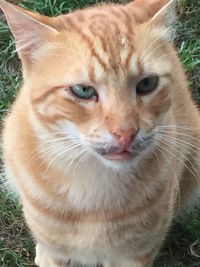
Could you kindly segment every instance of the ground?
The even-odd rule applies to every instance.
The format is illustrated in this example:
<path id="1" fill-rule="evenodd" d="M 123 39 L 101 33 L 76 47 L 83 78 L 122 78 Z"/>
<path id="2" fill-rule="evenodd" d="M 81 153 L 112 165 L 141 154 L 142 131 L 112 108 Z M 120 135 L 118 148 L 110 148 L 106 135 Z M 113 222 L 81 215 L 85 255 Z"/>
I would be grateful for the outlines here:
<path id="1" fill-rule="evenodd" d="M 0 267 L 17 267 L 33 266 L 34 250 L 34 245 L 23 219 L 20 204 L 8 195 L 0 188 Z M 200 1 L 194 0 L 179 0 L 177 4 L 177 12 L 178 16 L 176 44 L 181 60 L 185 67 L 189 82 L 189 87 L 198 106 L 200 103 L 200 6 Z M 174 222 L 172 225 L 166 241 L 155 264 L 155 267 L 200 267 L 200 209 L 197 207 L 194 212 Z M 1 12 L 0 14 L 0 118 L 3 118 L 14 98 L 21 81 L 20 63 L 14 50 L 14 44 L 9 29 Z M 81 8 L 88 5 L 94 4 L 101 1 L 89 0 L 69 0 L 65 1 L 61 0 L 26 0 L 22 1 L 16 0 L 11 2 L 18 3 L 27 8 L 38 11 L 47 15 L 54 15 L 69 12 L 78 7 Z M 111 2 L 126 2 L 124 0 Z"/>

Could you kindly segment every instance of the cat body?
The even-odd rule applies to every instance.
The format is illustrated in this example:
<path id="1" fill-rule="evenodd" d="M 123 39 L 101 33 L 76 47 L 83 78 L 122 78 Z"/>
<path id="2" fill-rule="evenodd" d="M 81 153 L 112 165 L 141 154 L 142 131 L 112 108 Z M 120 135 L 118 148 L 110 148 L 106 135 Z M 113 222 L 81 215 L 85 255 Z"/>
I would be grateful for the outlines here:
<path id="1" fill-rule="evenodd" d="M 16 40 L 17 49 L 22 62 L 24 82 L 15 102 L 5 121 L 3 140 L 4 162 L 8 180 L 18 191 L 22 202 L 25 218 L 36 242 L 36 264 L 41 267 L 62 267 L 70 261 L 90 265 L 145 267 L 151 267 L 168 230 L 173 217 L 181 209 L 193 202 L 198 193 L 199 187 L 198 183 L 199 171 L 198 162 L 200 152 L 198 148 L 200 124 L 199 114 L 188 91 L 184 73 L 170 39 L 168 27 L 171 1 L 155 1 L 137 0 L 127 5 L 104 5 L 53 18 L 40 16 L 0 0 L 0 4 L 6 15 Z"/>

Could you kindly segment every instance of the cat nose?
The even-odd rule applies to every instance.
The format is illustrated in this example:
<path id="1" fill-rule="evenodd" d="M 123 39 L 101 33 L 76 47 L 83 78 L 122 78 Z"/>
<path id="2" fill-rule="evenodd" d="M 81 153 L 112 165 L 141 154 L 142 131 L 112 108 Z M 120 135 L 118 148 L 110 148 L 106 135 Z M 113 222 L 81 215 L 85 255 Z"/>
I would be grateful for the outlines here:
<path id="1" fill-rule="evenodd" d="M 125 129 L 120 129 L 117 131 L 113 132 L 113 135 L 121 145 L 125 147 L 129 147 L 130 145 L 133 141 L 137 135 L 138 131 L 138 129 L 132 128 L 133 129 L 123 130 Z"/>

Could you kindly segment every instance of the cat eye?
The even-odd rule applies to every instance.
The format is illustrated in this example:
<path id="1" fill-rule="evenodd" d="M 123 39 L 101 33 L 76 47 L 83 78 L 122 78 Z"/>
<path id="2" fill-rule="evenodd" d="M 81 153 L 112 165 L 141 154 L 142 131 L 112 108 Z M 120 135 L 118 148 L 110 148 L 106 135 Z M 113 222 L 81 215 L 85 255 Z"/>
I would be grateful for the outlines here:
<path id="1" fill-rule="evenodd" d="M 144 78 L 137 84 L 136 89 L 136 93 L 139 94 L 146 94 L 150 93 L 155 90 L 158 86 L 159 82 L 159 78 L 158 76 L 154 76 L 152 75 Z"/>
<path id="2" fill-rule="evenodd" d="M 75 86 L 70 86 L 70 90 L 73 95 L 80 99 L 86 100 L 90 100 L 93 99 L 97 100 L 97 93 L 94 87 L 90 86 L 78 85 L 73 85 Z"/>

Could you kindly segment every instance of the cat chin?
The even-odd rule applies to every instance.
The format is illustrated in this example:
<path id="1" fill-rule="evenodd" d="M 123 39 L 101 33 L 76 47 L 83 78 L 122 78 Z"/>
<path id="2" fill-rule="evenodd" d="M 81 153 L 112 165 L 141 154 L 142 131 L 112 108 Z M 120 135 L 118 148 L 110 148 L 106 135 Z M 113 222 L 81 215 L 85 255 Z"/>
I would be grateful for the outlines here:
<path id="1" fill-rule="evenodd" d="M 102 161 L 104 161 L 104 165 L 109 168 L 116 172 L 129 172 L 131 170 L 136 168 L 139 161 L 137 160 L 139 159 L 132 159 L 132 161 L 117 161 L 105 159 Z"/>

